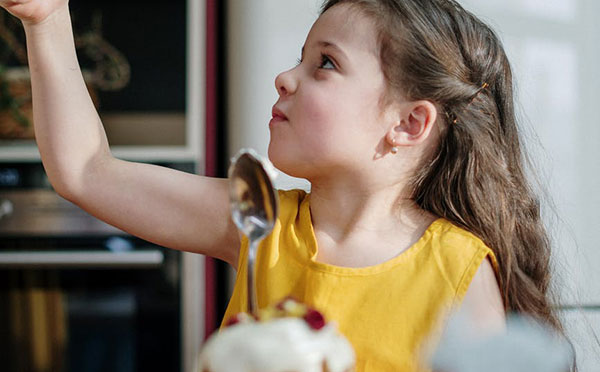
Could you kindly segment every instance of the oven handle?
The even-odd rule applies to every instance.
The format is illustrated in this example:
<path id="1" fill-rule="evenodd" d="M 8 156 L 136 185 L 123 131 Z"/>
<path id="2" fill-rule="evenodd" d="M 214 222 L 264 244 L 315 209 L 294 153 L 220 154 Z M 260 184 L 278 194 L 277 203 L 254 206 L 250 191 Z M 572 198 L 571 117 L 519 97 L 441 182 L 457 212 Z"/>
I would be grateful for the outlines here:
<path id="1" fill-rule="evenodd" d="M 143 250 L 145 251 L 121 252 L 99 251 L 52 251 L 46 252 L 34 251 L 0 252 L 0 268 L 151 268 L 158 267 L 164 263 L 164 254 L 159 250 Z"/>

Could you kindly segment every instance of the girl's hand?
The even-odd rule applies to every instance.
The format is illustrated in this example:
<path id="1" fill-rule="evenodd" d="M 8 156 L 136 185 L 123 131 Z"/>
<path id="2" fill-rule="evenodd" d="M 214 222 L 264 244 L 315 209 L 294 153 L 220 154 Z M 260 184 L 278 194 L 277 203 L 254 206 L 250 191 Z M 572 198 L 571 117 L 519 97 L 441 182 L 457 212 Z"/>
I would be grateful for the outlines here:
<path id="1" fill-rule="evenodd" d="M 68 5 L 68 0 L 0 0 L 0 6 L 6 9 L 10 13 L 21 20 L 25 24 L 34 25 L 39 24 L 45 21 L 59 9 Z"/>

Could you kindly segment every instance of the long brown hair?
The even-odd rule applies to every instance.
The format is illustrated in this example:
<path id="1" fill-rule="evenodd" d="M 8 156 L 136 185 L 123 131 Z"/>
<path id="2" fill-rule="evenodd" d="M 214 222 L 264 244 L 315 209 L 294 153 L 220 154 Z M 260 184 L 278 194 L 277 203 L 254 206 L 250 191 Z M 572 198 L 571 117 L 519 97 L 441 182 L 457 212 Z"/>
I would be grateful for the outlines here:
<path id="1" fill-rule="evenodd" d="M 438 105 L 442 113 L 438 121 L 441 133 L 437 151 L 420 166 L 413 180 L 413 198 L 421 208 L 446 219 L 478 236 L 494 251 L 499 263 L 498 279 L 506 310 L 530 315 L 551 325 L 563 334 L 563 328 L 551 305 L 550 280 L 550 242 L 540 216 L 540 205 L 525 174 L 523 153 L 513 106 L 513 88 L 511 68 L 501 42 L 492 29 L 453 0 L 328 0 L 323 4 L 322 13 L 336 4 L 347 3 L 356 6 L 374 21 L 378 30 L 381 66 L 388 85 L 387 97 L 400 95 L 410 100 L 429 100 Z"/>

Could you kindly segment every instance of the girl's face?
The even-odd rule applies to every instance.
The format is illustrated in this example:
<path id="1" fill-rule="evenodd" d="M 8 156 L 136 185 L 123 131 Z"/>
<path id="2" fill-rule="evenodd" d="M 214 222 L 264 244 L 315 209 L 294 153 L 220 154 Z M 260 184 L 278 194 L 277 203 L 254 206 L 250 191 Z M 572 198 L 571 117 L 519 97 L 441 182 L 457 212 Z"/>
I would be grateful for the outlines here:
<path id="1" fill-rule="evenodd" d="M 269 157 L 277 168 L 293 176 L 306 178 L 310 180 L 325 176 L 332 176 L 340 172 L 355 172 L 366 168 L 377 157 L 385 137 L 391 118 L 383 109 L 380 102 L 385 92 L 385 79 L 379 63 L 377 33 L 372 21 L 355 8 L 344 4 L 335 6 L 326 11 L 314 24 L 303 47 L 301 61 L 297 66 L 277 76 L 275 83 L 279 98 L 273 109 L 273 117 L 269 124 L 271 136 L 269 147 Z"/>

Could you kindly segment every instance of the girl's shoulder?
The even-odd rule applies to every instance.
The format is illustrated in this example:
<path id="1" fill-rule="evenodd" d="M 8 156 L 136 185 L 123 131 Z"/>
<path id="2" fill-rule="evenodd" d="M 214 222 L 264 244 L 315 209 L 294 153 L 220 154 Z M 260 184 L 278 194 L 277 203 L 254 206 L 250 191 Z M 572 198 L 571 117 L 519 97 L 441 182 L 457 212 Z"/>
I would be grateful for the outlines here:
<path id="1" fill-rule="evenodd" d="M 467 251 L 490 250 L 490 249 L 479 237 L 465 229 L 456 225 L 450 221 L 443 218 L 439 218 L 430 226 L 429 230 L 435 243 L 435 247 L 442 249 L 463 250 Z"/>
<path id="2" fill-rule="evenodd" d="M 457 287 L 465 287 L 461 289 L 464 292 L 477 271 L 486 258 L 489 260 L 497 276 L 498 273 L 498 265 L 496 257 L 492 249 L 485 244 L 479 237 L 463 228 L 458 226 L 443 218 L 440 218 L 434 222 L 430 228 L 431 233 L 429 254 L 433 256 L 441 269 L 446 272 L 446 276 L 450 278 L 455 278 Z"/>

